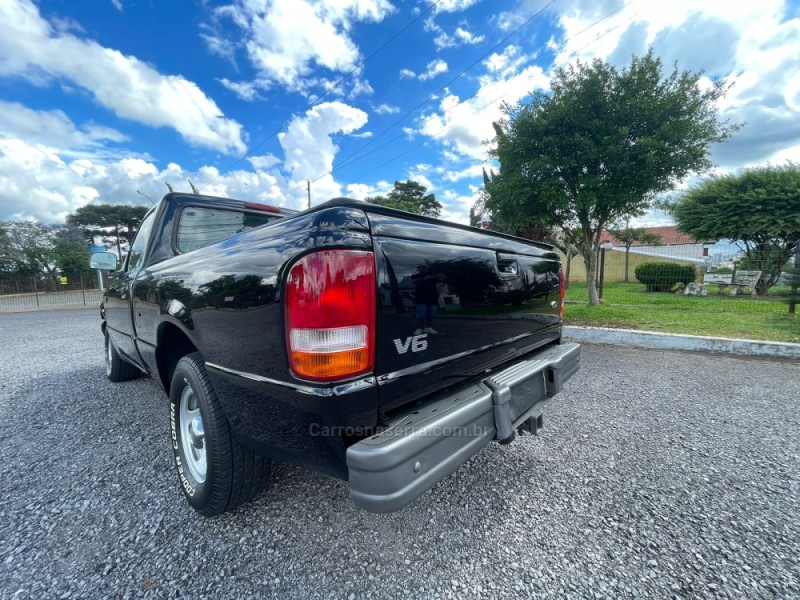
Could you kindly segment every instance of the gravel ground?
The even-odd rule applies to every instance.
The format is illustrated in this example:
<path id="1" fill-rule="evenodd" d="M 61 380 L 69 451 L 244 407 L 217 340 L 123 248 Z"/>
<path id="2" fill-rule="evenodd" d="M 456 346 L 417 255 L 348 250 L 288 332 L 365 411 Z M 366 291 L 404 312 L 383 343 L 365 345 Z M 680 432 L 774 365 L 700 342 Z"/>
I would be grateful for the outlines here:
<path id="1" fill-rule="evenodd" d="M 544 431 L 504 447 L 493 444 L 407 509 L 384 517 L 359 511 L 350 502 L 347 484 L 293 467 L 276 465 L 270 490 L 236 512 L 210 521 L 197 516 L 183 501 L 171 463 L 166 402 L 147 379 L 116 385 L 105 380 L 97 314 L 95 310 L 0 314 L 0 482 L 0 598 L 149 597 L 313 598 L 614 597 L 800 597 L 800 453 L 797 430 L 800 419 L 800 364 L 584 345 L 583 368 L 546 410 Z"/>

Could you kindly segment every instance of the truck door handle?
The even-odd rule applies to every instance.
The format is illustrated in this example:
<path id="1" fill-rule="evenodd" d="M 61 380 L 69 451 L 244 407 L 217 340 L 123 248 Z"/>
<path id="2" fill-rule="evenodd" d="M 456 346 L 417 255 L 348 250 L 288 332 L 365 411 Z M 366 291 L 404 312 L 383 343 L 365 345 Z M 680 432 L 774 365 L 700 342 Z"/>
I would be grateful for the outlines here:
<path id="1" fill-rule="evenodd" d="M 519 274 L 519 267 L 516 258 L 512 255 L 503 254 L 498 252 L 497 255 L 497 269 L 501 275 L 510 278 L 516 278 Z"/>

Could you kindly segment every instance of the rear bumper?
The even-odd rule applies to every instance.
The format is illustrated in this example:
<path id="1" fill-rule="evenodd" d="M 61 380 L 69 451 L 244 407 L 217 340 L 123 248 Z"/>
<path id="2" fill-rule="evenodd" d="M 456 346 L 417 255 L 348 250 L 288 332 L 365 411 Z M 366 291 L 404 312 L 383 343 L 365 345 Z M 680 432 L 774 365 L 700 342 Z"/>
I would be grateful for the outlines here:
<path id="1" fill-rule="evenodd" d="M 534 432 L 541 424 L 542 408 L 548 399 L 561 391 L 563 383 L 579 369 L 580 345 L 571 343 L 552 347 L 491 376 L 477 378 L 413 408 L 386 429 L 349 447 L 346 454 L 351 494 L 356 505 L 372 512 L 384 513 L 399 510 L 430 489 L 491 441 L 511 441 L 517 427 L 524 426 Z"/>

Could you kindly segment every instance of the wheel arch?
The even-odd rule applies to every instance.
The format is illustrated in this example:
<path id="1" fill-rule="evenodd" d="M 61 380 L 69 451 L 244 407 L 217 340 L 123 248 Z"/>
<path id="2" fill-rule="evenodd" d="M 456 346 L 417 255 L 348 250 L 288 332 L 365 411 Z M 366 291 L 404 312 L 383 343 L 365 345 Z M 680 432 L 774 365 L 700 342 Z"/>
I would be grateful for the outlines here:
<path id="1" fill-rule="evenodd" d="M 185 331 L 173 322 L 166 321 L 159 324 L 157 331 L 156 351 L 155 355 L 159 381 L 162 385 L 168 397 L 174 371 L 178 362 L 181 358 L 198 350 Z"/>

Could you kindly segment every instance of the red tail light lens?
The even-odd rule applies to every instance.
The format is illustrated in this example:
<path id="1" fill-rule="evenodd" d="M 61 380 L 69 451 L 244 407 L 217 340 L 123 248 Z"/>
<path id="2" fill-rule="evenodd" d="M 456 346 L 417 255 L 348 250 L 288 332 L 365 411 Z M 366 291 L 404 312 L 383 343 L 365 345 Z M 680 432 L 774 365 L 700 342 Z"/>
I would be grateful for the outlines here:
<path id="1" fill-rule="evenodd" d="M 374 258 L 371 252 L 347 250 L 323 250 L 305 256 L 292 267 L 287 278 L 285 301 L 287 344 L 291 369 L 298 377 L 316 381 L 332 381 L 367 373 L 373 369 L 375 346 L 375 315 L 376 311 Z"/>
<path id="2" fill-rule="evenodd" d="M 559 318 L 563 320 L 564 306 L 565 293 L 566 285 L 566 281 L 563 268 L 559 268 L 560 290 L 560 299 Z"/>

